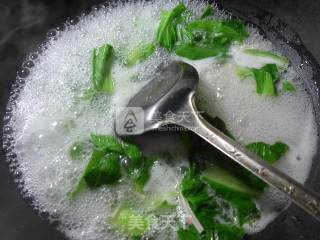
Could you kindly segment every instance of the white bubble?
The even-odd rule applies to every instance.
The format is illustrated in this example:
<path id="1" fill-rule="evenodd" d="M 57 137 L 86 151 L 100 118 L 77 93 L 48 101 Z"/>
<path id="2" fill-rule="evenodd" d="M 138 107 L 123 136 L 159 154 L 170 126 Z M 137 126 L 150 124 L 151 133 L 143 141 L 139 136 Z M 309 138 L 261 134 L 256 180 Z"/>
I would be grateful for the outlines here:
<path id="1" fill-rule="evenodd" d="M 124 181 L 117 187 L 104 186 L 95 190 L 85 190 L 74 202 L 70 202 L 68 195 L 75 187 L 88 161 L 89 153 L 86 153 L 85 162 L 69 160 L 68 151 L 73 142 L 86 140 L 91 133 L 112 134 L 114 113 L 118 107 L 125 106 L 127 102 L 153 75 L 159 65 L 176 58 L 160 48 L 149 60 L 129 69 L 119 62 L 114 66 L 112 74 L 115 81 L 115 94 L 111 96 L 102 96 L 92 102 L 81 100 L 83 93 L 90 85 L 92 68 L 91 63 L 92 49 L 107 43 L 112 44 L 121 57 L 121 50 L 128 50 L 140 43 L 153 42 L 162 9 L 170 9 L 180 1 L 168 1 L 141 2 L 121 4 L 113 9 L 102 8 L 80 18 L 77 24 L 73 22 L 63 27 L 64 31 L 54 32 L 58 39 L 49 41 L 44 47 L 42 53 L 29 55 L 33 62 L 25 63 L 29 73 L 24 76 L 25 85 L 21 92 L 14 90 L 12 97 L 12 116 L 7 127 L 14 132 L 5 135 L 5 143 L 11 143 L 17 162 L 12 161 L 10 165 L 18 167 L 19 177 L 23 183 L 23 193 L 25 197 L 33 196 L 35 208 L 49 214 L 49 220 L 62 222 L 59 229 L 72 239 L 128 239 L 122 233 L 113 230 L 106 220 L 113 214 L 117 204 L 127 198 L 131 187 Z M 315 121 L 310 100 L 304 91 L 302 82 L 297 78 L 298 92 L 291 94 L 281 94 L 276 98 L 266 98 L 257 95 L 252 80 L 240 80 L 235 73 L 235 63 L 231 60 L 224 64 L 215 63 L 211 58 L 201 61 L 191 62 L 197 69 L 200 75 L 199 98 L 203 98 L 207 104 L 202 107 L 223 119 L 239 141 L 246 143 L 258 140 L 270 143 L 280 140 L 290 145 L 290 152 L 277 166 L 301 182 L 305 181 L 309 172 L 316 145 Z M 153 177 L 145 190 L 156 190 L 153 194 L 173 191 L 182 177 L 177 166 L 160 165 L 154 166 Z M 287 200 L 279 198 L 270 190 L 260 202 L 263 213 L 261 220 L 249 230 L 253 232 L 264 228 L 278 213 L 276 209 Z M 252 34 L 245 44 L 249 46 L 267 50 L 272 49 L 272 44 L 264 39 L 252 28 Z M 191 1 L 187 4 L 195 13 L 200 14 L 205 4 L 198 1 Z M 158 235 L 159 239 L 176 239 L 176 234 L 164 232 Z M 291 67 L 286 75 L 289 79 L 296 79 L 297 73 Z M 220 18 L 229 17 L 222 11 L 217 10 L 216 16 Z M 296 161 L 297 155 L 302 160 Z"/>

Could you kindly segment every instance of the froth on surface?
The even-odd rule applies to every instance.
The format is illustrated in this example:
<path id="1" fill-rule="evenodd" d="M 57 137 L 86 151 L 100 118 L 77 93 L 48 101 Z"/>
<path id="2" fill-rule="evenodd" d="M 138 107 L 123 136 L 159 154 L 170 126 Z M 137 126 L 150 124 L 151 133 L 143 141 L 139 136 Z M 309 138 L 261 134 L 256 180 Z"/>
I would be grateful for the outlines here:
<path id="1" fill-rule="evenodd" d="M 114 96 L 102 96 L 92 102 L 81 101 L 81 95 L 90 83 L 92 69 L 91 62 L 92 49 L 106 43 L 112 44 L 120 55 L 126 49 L 130 49 L 138 44 L 153 41 L 161 10 L 172 8 L 179 1 L 158 1 L 122 4 L 112 9 L 102 9 L 81 18 L 76 25 L 68 27 L 66 31 L 60 34 L 58 40 L 47 42 L 47 49 L 38 57 L 32 70 L 26 79 L 25 85 L 18 98 L 14 103 L 14 107 L 9 125 L 13 130 L 13 146 L 18 162 L 17 167 L 21 174 L 23 193 L 33 195 L 34 206 L 41 211 L 48 212 L 50 220 L 59 220 L 61 230 L 72 239 L 126 239 L 124 235 L 112 229 L 105 221 L 113 212 L 119 202 L 124 200 L 130 189 L 128 184 L 122 183 L 116 187 L 104 186 L 96 190 L 85 191 L 71 204 L 67 194 L 74 188 L 80 177 L 88 160 L 82 162 L 69 160 L 67 152 L 72 143 L 78 140 L 87 139 L 90 133 L 113 134 L 113 120 L 116 107 L 125 106 L 129 98 L 143 86 L 154 72 L 158 65 L 176 57 L 160 49 L 148 60 L 130 69 L 118 64 L 113 69 L 113 75 L 116 85 L 116 90 Z M 208 59 L 201 61 L 189 62 L 199 70 L 200 80 L 198 96 L 205 110 L 222 118 L 239 141 L 243 144 L 258 140 L 272 143 L 278 140 L 285 142 L 291 147 L 289 153 L 277 166 L 301 182 L 305 181 L 309 172 L 316 143 L 315 122 L 310 101 L 302 86 L 298 85 L 298 92 L 291 94 L 281 94 L 276 98 L 267 98 L 259 96 L 255 93 L 255 86 L 251 79 L 240 80 L 235 73 L 235 64 L 232 59 L 225 64 L 221 64 L 212 59 Z M 153 177 L 147 188 L 170 192 L 175 188 L 180 178 L 177 168 L 159 164 L 153 170 Z M 276 198 L 271 189 L 260 202 L 263 214 L 261 220 L 249 230 L 254 232 L 260 230 L 276 216 L 278 206 L 287 200 Z M 252 29 L 252 34 L 245 44 L 249 46 L 267 50 L 272 49 L 272 44 L 261 37 Z M 203 2 L 186 2 L 193 11 L 199 14 L 205 5 Z M 299 84 L 295 70 L 291 68 L 287 74 Z M 217 11 L 217 17 L 227 17 L 223 12 Z M 170 238 L 175 238 L 175 234 L 169 233 Z"/>

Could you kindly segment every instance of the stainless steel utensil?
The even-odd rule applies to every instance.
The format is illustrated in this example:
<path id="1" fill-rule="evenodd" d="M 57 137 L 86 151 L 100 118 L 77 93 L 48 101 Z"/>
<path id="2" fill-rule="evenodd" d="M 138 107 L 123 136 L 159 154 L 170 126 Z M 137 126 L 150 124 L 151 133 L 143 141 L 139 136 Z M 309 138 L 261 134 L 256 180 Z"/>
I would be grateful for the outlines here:
<path id="1" fill-rule="evenodd" d="M 285 194 L 295 203 L 311 215 L 320 220 L 320 195 L 317 193 L 307 188 L 279 170 L 271 166 L 254 154 L 250 152 L 238 143 L 227 136 L 212 126 L 199 114 L 195 105 L 195 94 L 199 79 L 196 69 L 184 62 L 173 62 L 155 75 L 151 81 L 130 100 L 126 108 L 117 116 L 116 127 L 116 131 L 119 136 L 133 135 L 157 129 L 168 124 L 173 124 L 181 126 L 195 133 L 238 163 L 269 184 L 275 187 Z M 187 113 L 189 118 L 181 118 L 167 117 L 163 118 L 159 117 L 169 113 L 173 116 L 183 113 Z M 136 117 L 135 112 L 138 108 L 142 111 L 139 111 L 140 116 Z M 135 130 L 136 125 L 141 127 Z M 129 119 L 131 124 L 128 124 Z"/>

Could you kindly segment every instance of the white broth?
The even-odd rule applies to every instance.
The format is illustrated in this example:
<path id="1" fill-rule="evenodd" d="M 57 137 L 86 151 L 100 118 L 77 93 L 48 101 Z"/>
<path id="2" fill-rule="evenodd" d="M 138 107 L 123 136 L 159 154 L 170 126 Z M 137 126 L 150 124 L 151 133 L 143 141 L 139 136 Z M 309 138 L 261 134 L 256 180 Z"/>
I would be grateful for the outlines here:
<path id="1" fill-rule="evenodd" d="M 131 187 L 124 182 L 115 187 L 103 186 L 95 190 L 85 190 L 75 201 L 70 202 L 68 195 L 75 187 L 80 178 L 89 158 L 85 162 L 69 160 L 68 149 L 76 141 L 88 138 L 90 133 L 113 134 L 114 114 L 118 107 L 125 106 L 128 101 L 150 78 L 161 63 L 165 63 L 173 59 L 182 59 L 158 48 L 155 54 L 145 61 L 132 68 L 117 64 L 112 73 L 115 83 L 115 93 L 111 96 L 102 96 L 93 103 L 81 100 L 81 93 L 90 86 L 92 68 L 91 61 L 92 49 L 107 43 L 113 45 L 116 51 L 125 48 L 131 48 L 141 42 L 150 42 L 154 40 L 162 9 L 172 9 L 179 1 L 163 1 L 128 3 L 112 8 L 101 9 L 81 18 L 76 25 L 70 26 L 55 40 L 49 41 L 46 45 L 47 49 L 34 61 L 35 65 L 25 80 L 25 85 L 14 105 L 13 116 L 9 124 L 12 129 L 14 152 L 17 156 L 18 170 L 22 172 L 24 195 L 31 194 L 34 199 L 34 207 L 49 214 L 49 220 L 60 220 L 59 228 L 71 239 L 126 239 L 125 235 L 113 229 L 107 220 L 113 214 L 118 203 L 130 197 Z M 303 184 L 307 179 L 316 149 L 317 135 L 315 118 L 310 98 L 304 90 L 302 81 L 293 68 L 289 67 L 286 76 L 295 82 L 297 91 L 293 93 L 283 93 L 276 97 L 264 97 L 256 93 L 254 79 L 240 79 L 236 73 L 236 65 L 244 61 L 237 52 L 242 47 L 234 46 L 227 62 L 223 64 L 213 58 L 197 61 L 184 60 L 195 66 L 201 76 L 197 96 L 201 101 L 203 109 L 213 116 L 218 116 L 225 121 L 227 126 L 239 142 L 245 144 L 257 141 L 263 141 L 270 144 L 280 140 L 289 145 L 290 151 L 275 165 Z M 153 167 L 151 179 L 145 189 L 155 195 L 174 191 L 182 177 L 179 166 L 188 164 L 186 154 L 182 152 L 178 154 L 179 162 L 174 166 L 170 166 L 160 161 Z M 251 233 L 260 231 L 279 214 L 279 208 L 286 207 L 289 201 L 270 188 L 258 202 L 262 215 L 260 220 L 245 228 Z M 250 28 L 251 36 L 245 41 L 245 47 L 253 47 L 265 50 L 274 50 L 272 44 L 259 35 L 255 29 Z M 202 2 L 191 1 L 185 4 L 199 16 L 206 4 Z M 177 239 L 175 231 L 157 233 L 157 239 Z M 249 60 L 241 63 L 247 66 L 260 64 Z M 217 10 L 216 17 L 229 17 L 223 12 Z M 170 217 L 180 215 L 174 211 Z M 162 226 L 154 226 L 154 232 Z"/>

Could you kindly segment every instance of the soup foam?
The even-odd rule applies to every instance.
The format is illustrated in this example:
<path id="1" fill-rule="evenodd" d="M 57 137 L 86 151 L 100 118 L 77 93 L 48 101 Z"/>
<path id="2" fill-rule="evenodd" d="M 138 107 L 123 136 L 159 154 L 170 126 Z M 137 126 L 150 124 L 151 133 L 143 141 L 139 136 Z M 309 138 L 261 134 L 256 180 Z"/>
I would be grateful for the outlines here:
<path id="1" fill-rule="evenodd" d="M 111 8 L 104 8 L 82 17 L 76 25 L 68 26 L 65 32 L 60 33 L 58 39 L 50 41 L 46 44 L 47 49 L 35 60 L 35 64 L 25 81 L 25 85 L 13 105 L 12 117 L 9 125 L 13 130 L 12 136 L 13 150 L 16 155 L 18 171 L 22 173 L 21 186 L 25 195 L 31 195 L 34 200 L 34 207 L 49 214 L 49 220 L 60 222 L 59 228 L 69 237 L 73 239 L 127 239 L 124 235 L 112 229 L 107 220 L 113 214 L 117 204 L 127 198 L 127 193 L 131 191 L 129 184 L 121 183 L 116 187 L 104 186 L 98 189 L 85 191 L 73 202 L 69 201 L 68 196 L 79 180 L 88 161 L 71 161 L 68 156 L 68 150 L 74 141 L 87 139 L 90 133 L 113 134 L 114 115 L 117 108 L 125 106 L 128 101 L 151 77 L 159 65 L 180 57 L 172 56 L 162 49 L 157 49 L 155 54 L 149 59 L 129 69 L 120 64 L 115 65 L 112 73 L 116 89 L 114 95 L 101 97 L 91 102 L 81 100 L 81 95 L 90 85 L 92 68 L 91 63 L 92 49 L 108 43 L 114 46 L 116 52 L 125 49 L 130 49 L 139 44 L 153 41 L 162 9 L 172 9 L 179 1 L 165 1 L 128 3 Z M 196 67 L 200 76 L 200 83 L 197 95 L 202 109 L 214 116 L 218 116 L 223 119 L 238 141 L 244 144 L 256 141 L 263 141 L 271 144 L 279 140 L 288 144 L 290 148 L 289 152 L 276 166 L 302 183 L 306 180 L 310 170 L 312 158 L 315 153 L 317 138 L 316 125 L 311 102 L 298 75 L 291 66 L 288 70 L 287 76 L 295 82 L 298 90 L 294 93 L 281 93 L 277 98 L 263 97 L 256 94 L 254 81 L 249 79 L 241 80 L 236 74 L 236 62 L 232 57 L 224 65 L 212 58 L 199 61 L 186 61 Z M 186 158 L 184 153 L 179 153 L 180 163 L 173 166 L 160 162 L 154 166 L 151 179 L 145 189 L 156 195 L 174 190 L 181 179 L 182 174 L 178 170 L 180 165 L 185 165 Z M 246 226 L 249 232 L 261 231 L 287 204 L 288 200 L 281 197 L 274 189 L 270 188 L 259 202 L 262 213 L 261 220 L 251 226 Z M 245 46 L 274 51 L 272 43 L 264 39 L 252 28 L 250 38 L 246 41 Z M 206 5 L 204 2 L 185 2 L 198 16 Z M 158 239 L 176 239 L 176 234 L 170 233 L 158 233 Z M 222 11 L 217 11 L 216 15 L 219 19 L 229 17 Z M 235 57 L 242 47 L 234 46 L 232 53 Z"/>

